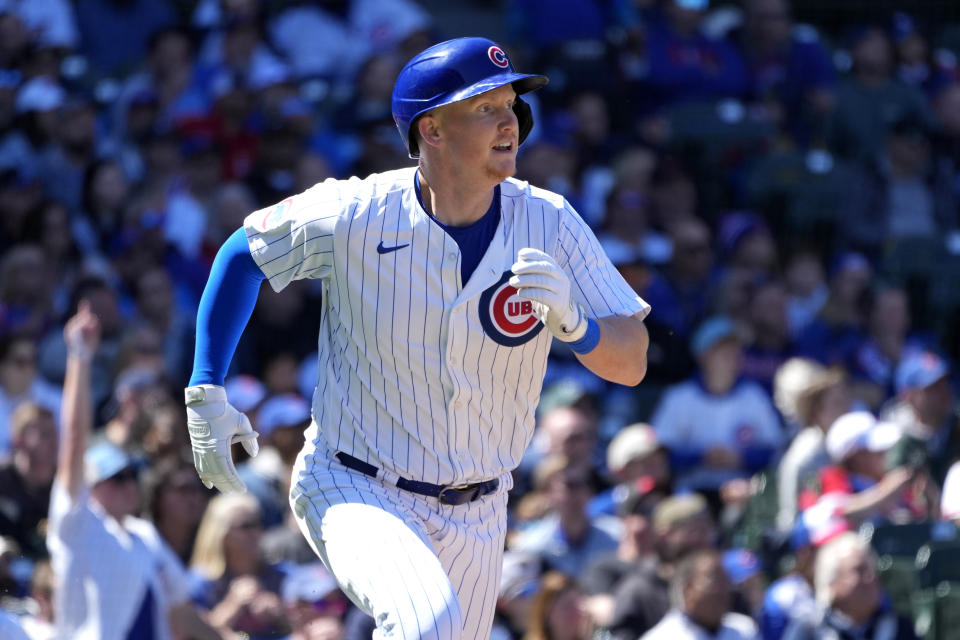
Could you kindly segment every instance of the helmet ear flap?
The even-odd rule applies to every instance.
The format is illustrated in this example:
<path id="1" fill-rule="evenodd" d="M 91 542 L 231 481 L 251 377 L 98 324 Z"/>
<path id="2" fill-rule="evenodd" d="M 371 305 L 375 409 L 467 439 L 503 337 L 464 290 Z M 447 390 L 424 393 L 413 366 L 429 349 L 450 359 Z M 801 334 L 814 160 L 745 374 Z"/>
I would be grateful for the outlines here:
<path id="1" fill-rule="evenodd" d="M 534 121 L 531 108 L 524 100 L 517 96 L 513 104 L 513 110 L 517 117 L 518 121 L 519 137 L 518 144 L 522 144 L 533 128 Z"/>

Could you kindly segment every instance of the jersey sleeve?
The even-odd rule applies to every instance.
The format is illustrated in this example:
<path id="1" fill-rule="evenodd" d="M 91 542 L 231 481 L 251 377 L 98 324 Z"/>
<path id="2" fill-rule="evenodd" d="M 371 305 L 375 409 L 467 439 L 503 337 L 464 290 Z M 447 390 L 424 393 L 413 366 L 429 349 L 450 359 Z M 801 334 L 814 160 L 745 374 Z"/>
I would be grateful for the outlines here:
<path id="1" fill-rule="evenodd" d="M 641 313 L 645 316 L 651 307 L 632 289 L 606 255 L 594 233 L 568 203 L 564 202 L 564 209 L 560 210 L 558 261 L 572 279 L 571 294 L 594 318 L 614 315 L 629 316 Z"/>
<path id="2" fill-rule="evenodd" d="M 251 213 L 243 222 L 251 255 L 275 291 L 279 292 L 294 280 L 325 277 L 330 273 L 333 260 L 334 238 L 337 224 L 354 200 L 350 192 L 350 184 L 359 180 L 341 181 L 329 179 L 297 195 L 288 198 L 277 204 Z"/>

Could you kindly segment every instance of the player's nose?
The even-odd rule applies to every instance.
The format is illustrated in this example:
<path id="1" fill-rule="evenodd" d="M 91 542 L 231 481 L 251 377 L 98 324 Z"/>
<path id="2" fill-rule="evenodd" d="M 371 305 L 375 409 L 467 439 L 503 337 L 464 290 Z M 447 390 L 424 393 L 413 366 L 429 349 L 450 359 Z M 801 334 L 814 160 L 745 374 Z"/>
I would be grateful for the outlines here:
<path id="1" fill-rule="evenodd" d="M 514 130 L 518 129 L 518 118 L 512 108 L 506 107 L 501 109 L 501 117 L 499 127 L 501 131 Z"/>

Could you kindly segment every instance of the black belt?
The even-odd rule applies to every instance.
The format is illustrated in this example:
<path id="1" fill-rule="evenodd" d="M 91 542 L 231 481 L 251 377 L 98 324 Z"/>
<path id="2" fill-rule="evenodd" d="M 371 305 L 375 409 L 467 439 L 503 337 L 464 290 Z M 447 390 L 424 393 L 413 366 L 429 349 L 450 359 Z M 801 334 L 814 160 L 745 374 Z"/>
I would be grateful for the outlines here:
<path id="1" fill-rule="evenodd" d="M 436 498 L 443 504 L 452 505 L 459 505 L 467 503 L 494 492 L 499 486 L 499 479 L 494 479 L 472 484 L 452 486 L 438 485 L 426 482 L 411 480 L 400 477 L 395 484 L 400 489 Z M 377 477 L 379 471 L 377 467 L 343 452 L 336 452 L 335 457 L 346 467 L 372 477 Z"/>

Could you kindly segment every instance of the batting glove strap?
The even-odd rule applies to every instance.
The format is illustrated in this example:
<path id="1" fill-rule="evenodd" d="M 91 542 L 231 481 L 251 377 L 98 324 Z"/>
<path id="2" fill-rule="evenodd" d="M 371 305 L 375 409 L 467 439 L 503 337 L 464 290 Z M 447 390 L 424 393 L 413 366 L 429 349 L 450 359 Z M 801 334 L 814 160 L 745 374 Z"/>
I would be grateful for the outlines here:
<path id="1" fill-rule="evenodd" d="M 229 449 L 233 443 L 240 442 L 249 455 L 254 456 L 258 453 L 257 435 L 253 430 L 246 416 L 228 403 L 224 388 L 216 385 L 201 385 L 185 388 L 187 423 L 195 465 L 199 476 L 207 488 L 215 486 L 223 493 L 242 493 L 246 489 L 238 475 Z"/>

